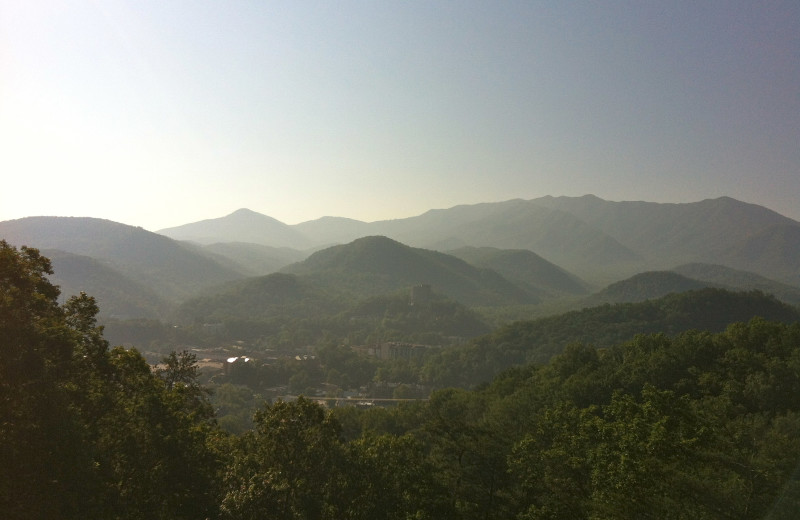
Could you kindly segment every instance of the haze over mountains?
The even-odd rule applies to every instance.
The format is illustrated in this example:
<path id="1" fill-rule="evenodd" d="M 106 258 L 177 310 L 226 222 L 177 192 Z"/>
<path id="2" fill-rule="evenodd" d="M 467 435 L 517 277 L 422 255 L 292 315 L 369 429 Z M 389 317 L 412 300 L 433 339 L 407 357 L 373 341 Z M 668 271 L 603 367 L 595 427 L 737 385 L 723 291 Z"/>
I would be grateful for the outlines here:
<path id="1" fill-rule="evenodd" d="M 178 242 L 167 237 L 138 228 L 101 219 L 57 217 L 31 217 L 0 223 L 0 237 L 17 246 L 27 245 L 41 249 L 53 249 L 94 258 L 128 278 L 149 287 L 165 300 L 178 301 L 203 288 L 241 277 L 240 273 L 219 263 L 209 256 L 198 254 L 195 246 Z"/>
<path id="2" fill-rule="evenodd" d="M 789 302 L 800 301 L 800 223 L 765 208 L 725 197 L 684 204 L 661 204 L 645 202 L 609 202 L 590 195 L 582 197 L 553 197 L 459 206 L 429 211 L 416 217 L 367 223 L 339 217 L 327 217 L 291 226 L 244 208 L 224 217 L 192 223 L 154 233 L 142 229 L 94 218 L 36 217 L 0 222 L 0 237 L 17 246 L 28 245 L 46 250 L 54 260 L 55 277 L 68 293 L 82 289 L 97 296 L 107 313 L 135 317 L 161 316 L 165 308 L 229 282 L 283 271 L 300 277 L 306 282 L 357 297 L 370 297 L 424 283 L 432 285 L 435 291 L 466 305 L 529 305 L 566 297 L 577 301 L 610 284 L 617 284 L 585 302 L 637 301 L 697 287 L 760 289 Z"/>
<path id="3" fill-rule="evenodd" d="M 247 210 L 240 210 L 228 216 L 161 230 L 161 234 L 177 239 L 203 243 L 241 241 L 302 249 L 349 242 L 361 237 L 382 235 L 411 246 L 444 251 L 470 246 L 530 250 L 548 261 L 591 281 L 606 283 L 647 270 L 665 269 L 692 262 L 723 264 L 732 268 L 750 271 L 791 284 L 800 283 L 800 223 L 766 208 L 724 197 L 691 203 L 671 204 L 643 202 L 612 202 L 589 195 L 581 197 L 553 197 L 459 206 L 429 211 L 416 217 L 367 223 L 349 219 L 328 217 L 295 225 L 287 225 Z"/>

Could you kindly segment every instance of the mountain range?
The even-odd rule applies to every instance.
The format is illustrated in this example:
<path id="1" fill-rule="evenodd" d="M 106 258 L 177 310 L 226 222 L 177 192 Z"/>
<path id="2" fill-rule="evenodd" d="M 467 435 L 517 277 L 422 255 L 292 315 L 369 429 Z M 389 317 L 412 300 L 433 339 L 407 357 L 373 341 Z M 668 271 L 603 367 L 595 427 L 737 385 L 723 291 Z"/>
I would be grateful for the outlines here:
<path id="1" fill-rule="evenodd" d="M 405 289 L 419 283 L 430 284 L 435 291 L 463 304 L 484 306 L 534 304 L 560 298 L 591 302 L 637 301 L 697 287 L 759 289 L 792 303 L 800 301 L 800 223 L 765 208 L 725 197 L 684 204 L 661 204 L 646 202 L 609 202 L 593 196 L 546 198 L 466 205 L 429 211 L 416 217 L 367 223 L 339 217 L 329 217 L 289 226 L 270 217 L 248 210 L 155 233 L 102 219 L 63 217 L 36 217 L 0 222 L 0 238 L 14 245 L 42 248 L 54 260 L 55 278 L 67 294 L 81 290 L 97 296 L 106 314 L 134 317 L 164 316 L 165 310 L 200 293 L 210 294 L 225 283 L 285 271 L 317 286 L 359 298 Z M 617 284 L 587 299 L 580 300 L 610 284 Z"/>
<path id="2" fill-rule="evenodd" d="M 415 217 L 366 223 L 350 219 L 329 217 L 294 225 L 288 225 L 247 210 L 239 210 L 228 216 L 158 231 L 163 235 L 178 239 L 191 239 L 201 243 L 242 241 L 301 250 L 347 242 L 366 236 L 385 236 L 411 246 L 447 252 L 464 247 L 486 247 L 528 250 L 592 283 L 603 285 L 647 270 L 661 270 L 688 263 L 710 263 L 753 272 L 792 285 L 800 285 L 800 223 L 766 208 L 725 197 L 690 203 L 614 202 L 588 195 L 581 197 L 554 197 L 457 206 L 452 208 L 431 210 Z"/>

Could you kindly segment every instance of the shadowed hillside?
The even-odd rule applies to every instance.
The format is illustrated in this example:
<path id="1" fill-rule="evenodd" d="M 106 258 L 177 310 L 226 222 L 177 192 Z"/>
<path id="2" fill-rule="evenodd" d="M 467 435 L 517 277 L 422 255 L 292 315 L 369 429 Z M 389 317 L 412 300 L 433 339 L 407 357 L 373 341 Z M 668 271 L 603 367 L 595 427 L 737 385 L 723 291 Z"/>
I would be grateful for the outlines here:
<path id="1" fill-rule="evenodd" d="M 62 301 L 83 292 L 95 297 L 100 307 L 101 316 L 119 318 L 154 318 L 163 316 L 169 307 L 167 303 L 150 289 L 129 279 L 119 272 L 92 258 L 56 250 L 46 250 L 41 252 L 52 260 L 54 274 L 50 276 L 51 281 L 60 287 Z"/>
<path id="2" fill-rule="evenodd" d="M 758 290 L 768 294 L 772 294 L 782 301 L 795 305 L 800 304 L 800 288 L 775 281 L 752 272 L 733 269 L 725 266 L 710 264 L 695 263 L 679 266 L 672 270 L 687 277 L 713 284 L 720 287 L 741 290 Z"/>
<path id="3" fill-rule="evenodd" d="M 730 266 L 757 272 L 766 276 L 800 288 L 800 226 L 790 223 L 770 227 L 744 239 L 735 245 L 726 249 L 722 257 L 731 259 L 727 262 Z"/>
<path id="4" fill-rule="evenodd" d="M 630 278 L 612 284 L 597 293 L 590 296 L 584 301 L 584 305 L 598 305 L 604 303 L 615 303 L 638 302 L 662 297 L 672 293 L 678 293 L 707 287 L 714 284 L 692 279 L 672 271 L 656 271 L 640 273 Z"/>
<path id="5" fill-rule="evenodd" d="M 227 318 L 237 318 L 246 320 L 277 317 L 288 318 L 311 317 L 328 314 L 342 310 L 346 304 L 336 294 L 319 288 L 308 282 L 293 275 L 281 273 L 274 273 L 265 276 L 238 281 L 219 288 L 213 293 L 197 297 L 183 303 L 179 309 L 179 315 L 183 320 L 199 322 L 210 322 Z"/>
<path id="6" fill-rule="evenodd" d="M 79 255 L 89 256 L 117 270 L 131 280 L 152 290 L 167 301 L 179 301 L 203 288 L 242 277 L 236 271 L 223 267 L 213 260 L 167 237 L 138 228 L 101 219 L 64 217 L 31 217 L 23 219 L 0 222 L 0 237 L 17 246 L 25 245 L 42 249 L 57 249 Z"/>

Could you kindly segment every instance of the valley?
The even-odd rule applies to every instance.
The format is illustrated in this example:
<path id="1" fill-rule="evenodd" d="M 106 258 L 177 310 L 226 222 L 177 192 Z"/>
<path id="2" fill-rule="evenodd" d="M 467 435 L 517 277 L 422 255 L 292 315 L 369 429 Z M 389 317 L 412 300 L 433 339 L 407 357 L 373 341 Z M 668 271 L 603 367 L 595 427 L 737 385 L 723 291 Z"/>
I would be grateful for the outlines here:
<path id="1" fill-rule="evenodd" d="M 545 363 L 573 341 L 607 345 L 644 333 L 662 331 L 674 334 L 694 328 L 721 332 L 728 323 L 758 315 L 785 321 L 796 319 L 786 308 L 800 302 L 800 224 L 765 208 L 723 197 L 689 204 L 605 201 L 593 196 L 516 200 L 432 210 L 413 218 L 366 223 L 340 217 L 326 217 L 292 226 L 247 210 L 154 233 L 108 221 L 84 218 L 40 217 L 0 222 L 0 235 L 11 244 L 39 247 L 54 261 L 53 282 L 62 287 L 63 298 L 83 291 L 97 298 L 106 337 L 113 344 L 139 348 L 153 365 L 167 352 L 185 350 L 196 353 L 208 384 L 243 384 L 264 397 L 302 393 L 332 397 L 344 395 L 381 398 L 403 395 L 424 397 L 437 388 L 485 383 L 506 368 L 531 362 Z M 520 332 L 527 342 L 494 340 L 512 330 L 550 330 L 556 323 L 564 334 Z M 654 309 L 683 302 L 690 309 L 657 318 Z M 690 302 L 703 300 L 705 318 L 691 319 Z M 244 367 L 226 371 L 228 358 L 253 360 Z M 413 289 L 426 287 L 425 298 L 414 302 Z"/>

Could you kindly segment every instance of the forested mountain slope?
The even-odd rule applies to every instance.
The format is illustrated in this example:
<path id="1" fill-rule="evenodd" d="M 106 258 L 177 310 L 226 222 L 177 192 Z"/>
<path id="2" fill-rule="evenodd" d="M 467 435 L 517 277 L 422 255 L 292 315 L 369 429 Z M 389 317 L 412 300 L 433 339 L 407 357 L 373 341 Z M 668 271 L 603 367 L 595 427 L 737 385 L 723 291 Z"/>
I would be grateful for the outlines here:
<path id="1" fill-rule="evenodd" d="M 587 306 L 594 306 L 606 303 L 617 303 L 640 302 L 645 300 L 659 298 L 672 293 L 679 293 L 716 285 L 712 283 L 693 279 L 671 271 L 651 271 L 638 274 L 610 285 L 586 298 L 582 303 Z"/>
<path id="2" fill-rule="evenodd" d="M 378 236 L 359 239 L 347 245 L 335 246 L 315 253 L 305 260 L 284 268 L 284 272 L 296 274 L 324 287 L 329 287 L 358 296 L 369 296 L 392 292 L 419 284 L 430 284 L 434 290 L 466 305 L 503 305 L 537 302 L 535 297 L 491 270 L 474 267 L 455 257 L 434 251 L 410 247 L 385 237 Z"/>
<path id="3" fill-rule="evenodd" d="M 221 286 L 205 295 L 193 298 L 183 303 L 179 309 L 179 316 L 186 322 L 213 322 L 231 318 L 243 320 L 273 319 L 278 318 L 286 319 L 303 318 L 328 315 L 344 309 L 346 304 L 338 293 L 322 289 L 315 285 L 294 275 L 282 273 L 274 273 L 266 276 L 250 278 Z"/>
<path id="4" fill-rule="evenodd" d="M 713 332 L 723 331 L 730 323 L 750 320 L 755 317 L 786 323 L 800 322 L 800 310 L 759 292 L 731 292 L 723 289 L 705 288 L 638 303 L 607 304 L 530 321 L 520 321 L 501 327 L 489 335 L 477 339 L 465 347 L 446 350 L 428 362 L 425 367 L 427 380 L 437 382 L 437 386 L 459 386 L 468 388 L 491 379 L 502 370 L 530 362 L 545 363 L 553 356 L 559 354 L 571 343 L 582 343 L 602 348 L 626 341 L 638 334 L 664 333 L 671 336 L 692 329 Z"/>
<path id="5" fill-rule="evenodd" d="M 183 303 L 178 309 L 177 316 L 182 324 L 216 323 L 223 326 L 217 337 L 233 340 L 246 340 L 262 346 L 299 348 L 331 343 L 359 346 L 389 341 L 415 342 L 438 346 L 488 333 L 491 329 L 476 312 L 439 294 L 431 293 L 424 301 L 412 302 L 410 286 L 396 292 L 366 297 L 357 297 L 328 288 L 322 288 L 303 276 L 284 273 L 274 273 L 270 275 L 233 282 L 217 289 L 214 293 L 193 298 Z"/>
<path id="6" fill-rule="evenodd" d="M 604 303 L 614 303 L 637 302 L 661 297 L 671 293 L 678 293 L 708 287 L 724 288 L 733 291 L 756 290 L 773 295 L 779 300 L 794 305 L 800 304 L 800 288 L 781 283 L 750 272 L 737 270 L 719 265 L 694 263 L 681 266 L 669 271 L 653 271 L 641 273 L 612 284 L 582 301 L 583 305 L 592 306 Z"/>

